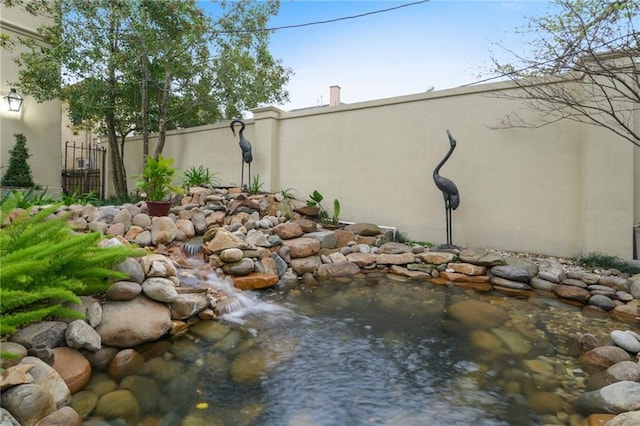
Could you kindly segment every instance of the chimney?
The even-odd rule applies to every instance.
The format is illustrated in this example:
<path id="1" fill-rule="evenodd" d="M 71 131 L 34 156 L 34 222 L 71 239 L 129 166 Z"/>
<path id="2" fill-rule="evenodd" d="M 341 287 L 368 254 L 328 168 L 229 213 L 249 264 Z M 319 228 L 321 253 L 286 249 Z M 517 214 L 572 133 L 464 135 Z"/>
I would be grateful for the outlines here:
<path id="1" fill-rule="evenodd" d="M 340 97 L 340 90 L 341 90 L 340 86 L 336 85 L 332 85 L 331 87 L 330 85 L 330 99 L 329 106 L 338 106 L 341 104 Z"/>

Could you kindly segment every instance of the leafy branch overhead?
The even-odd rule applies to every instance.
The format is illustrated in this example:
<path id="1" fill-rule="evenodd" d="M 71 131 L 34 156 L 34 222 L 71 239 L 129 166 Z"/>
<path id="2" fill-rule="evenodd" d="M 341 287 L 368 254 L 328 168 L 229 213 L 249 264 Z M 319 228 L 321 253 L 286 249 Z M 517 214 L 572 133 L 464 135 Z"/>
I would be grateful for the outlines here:
<path id="1" fill-rule="evenodd" d="M 165 134 L 169 130 L 206 124 L 241 115 L 242 111 L 270 103 L 279 103 L 289 99 L 285 87 L 292 73 L 268 51 L 270 32 L 264 30 L 270 16 L 277 14 L 280 5 L 278 0 L 207 3 L 209 14 L 194 0 L 131 0 L 119 2 L 108 0 L 67 0 L 59 2 L 34 2 L 14 0 L 7 2 L 9 6 L 22 7 L 29 12 L 54 16 L 53 22 L 38 29 L 43 41 L 20 40 L 24 52 L 18 56 L 20 90 L 40 101 L 59 99 L 69 103 L 70 114 L 85 127 L 95 128 L 108 137 L 109 149 L 113 152 L 111 168 L 116 195 L 125 197 L 128 193 L 123 157 L 124 138 L 132 133 L 143 135 L 143 158 L 149 155 L 156 157 L 163 152 Z M 152 131 L 159 133 L 153 154 L 149 142 Z"/>
<path id="2" fill-rule="evenodd" d="M 505 46 L 499 46 L 512 56 L 513 61 L 506 63 L 494 58 L 494 73 L 508 76 L 515 84 L 518 90 L 497 96 L 523 100 L 531 110 L 539 112 L 536 123 L 525 119 L 516 113 L 508 115 L 500 127 L 537 127 L 566 119 L 602 127 L 640 148 L 640 130 L 634 123 L 634 117 L 640 108 L 640 2 L 633 0 L 621 0 L 613 2 L 596 0 L 555 0 L 555 12 L 539 18 L 532 18 L 527 27 L 520 30 L 524 38 L 533 38 L 529 45 L 533 46 L 531 55 L 523 56 Z M 569 85 L 577 82 L 581 84 L 580 90 Z"/>

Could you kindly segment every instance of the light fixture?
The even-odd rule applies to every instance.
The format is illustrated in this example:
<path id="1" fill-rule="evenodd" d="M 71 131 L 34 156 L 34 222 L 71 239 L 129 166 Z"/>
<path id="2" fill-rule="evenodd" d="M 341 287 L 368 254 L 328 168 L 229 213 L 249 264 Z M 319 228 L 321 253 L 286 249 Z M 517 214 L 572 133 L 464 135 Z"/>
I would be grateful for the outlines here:
<path id="1" fill-rule="evenodd" d="M 9 94 L 5 98 L 7 101 L 9 111 L 18 112 L 20 111 L 22 104 L 24 99 L 17 92 L 15 88 L 11 88 Z"/>

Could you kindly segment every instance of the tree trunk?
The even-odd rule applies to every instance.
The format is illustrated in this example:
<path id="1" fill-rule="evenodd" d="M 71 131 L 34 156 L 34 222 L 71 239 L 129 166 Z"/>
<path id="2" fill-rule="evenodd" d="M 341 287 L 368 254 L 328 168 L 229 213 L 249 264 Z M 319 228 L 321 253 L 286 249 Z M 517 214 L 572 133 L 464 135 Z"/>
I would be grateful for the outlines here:
<path id="1" fill-rule="evenodd" d="M 165 78 L 163 90 L 163 96 L 161 105 L 159 109 L 159 126 L 158 143 L 155 150 L 154 157 L 157 158 L 161 154 L 164 147 L 166 136 L 167 118 L 168 110 L 168 106 L 170 94 L 172 78 L 172 74 L 168 70 L 165 74 Z"/>

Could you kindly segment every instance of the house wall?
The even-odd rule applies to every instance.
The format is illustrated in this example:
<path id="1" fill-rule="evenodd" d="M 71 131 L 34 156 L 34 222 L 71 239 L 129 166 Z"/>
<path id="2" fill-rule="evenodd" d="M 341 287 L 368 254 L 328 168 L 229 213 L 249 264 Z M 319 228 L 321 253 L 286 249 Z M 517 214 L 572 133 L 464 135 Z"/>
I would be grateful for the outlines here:
<path id="1" fill-rule="evenodd" d="M 345 105 L 287 112 L 271 107 L 255 109 L 253 119 L 247 121 L 245 135 L 253 144 L 252 176 L 258 175 L 264 190 L 274 192 L 292 187 L 298 199 L 305 200 L 315 189 L 324 195 L 326 208 L 331 211 L 335 197 L 341 201 L 341 221 L 364 221 L 395 227 L 408 239 L 441 243 L 446 242 L 444 200 L 432 179 L 432 172 L 450 148 L 445 129 L 450 129 L 459 144 L 439 173 L 455 182 L 460 192 L 460 207 L 453 212 L 453 243 L 464 247 L 482 247 L 565 256 L 595 251 L 631 258 L 633 225 L 640 223 L 640 149 L 603 129 L 566 120 L 536 128 L 500 128 L 501 120 L 509 113 L 517 112 L 526 119 L 535 119 L 520 101 L 503 98 L 513 87 L 509 82 L 433 92 Z M 163 155 L 174 158 L 180 171 L 202 164 L 218 175 L 224 185 L 240 185 L 241 150 L 226 123 L 170 132 Z M 133 137 L 127 145 L 127 170 L 133 175 L 141 171 L 141 139 Z"/>
<path id="2" fill-rule="evenodd" d="M 3 174 L 8 165 L 9 153 L 15 142 L 14 134 L 23 133 L 27 139 L 27 147 L 32 155 L 28 162 L 32 172 L 35 183 L 47 189 L 47 194 L 54 195 L 60 192 L 60 161 L 61 157 L 60 140 L 61 118 L 59 101 L 51 101 L 39 103 L 33 98 L 22 94 L 24 101 L 20 112 L 8 112 L 5 97 L 18 79 L 18 73 L 14 58 L 19 54 L 19 50 L 10 51 L 6 49 L 0 49 L 0 94 L 2 102 L 0 106 L 0 162 Z M 19 8 L 8 8 L 0 3 L 0 30 L 11 37 L 38 37 L 35 29 L 47 22 L 45 17 L 35 17 L 21 12 Z"/>

